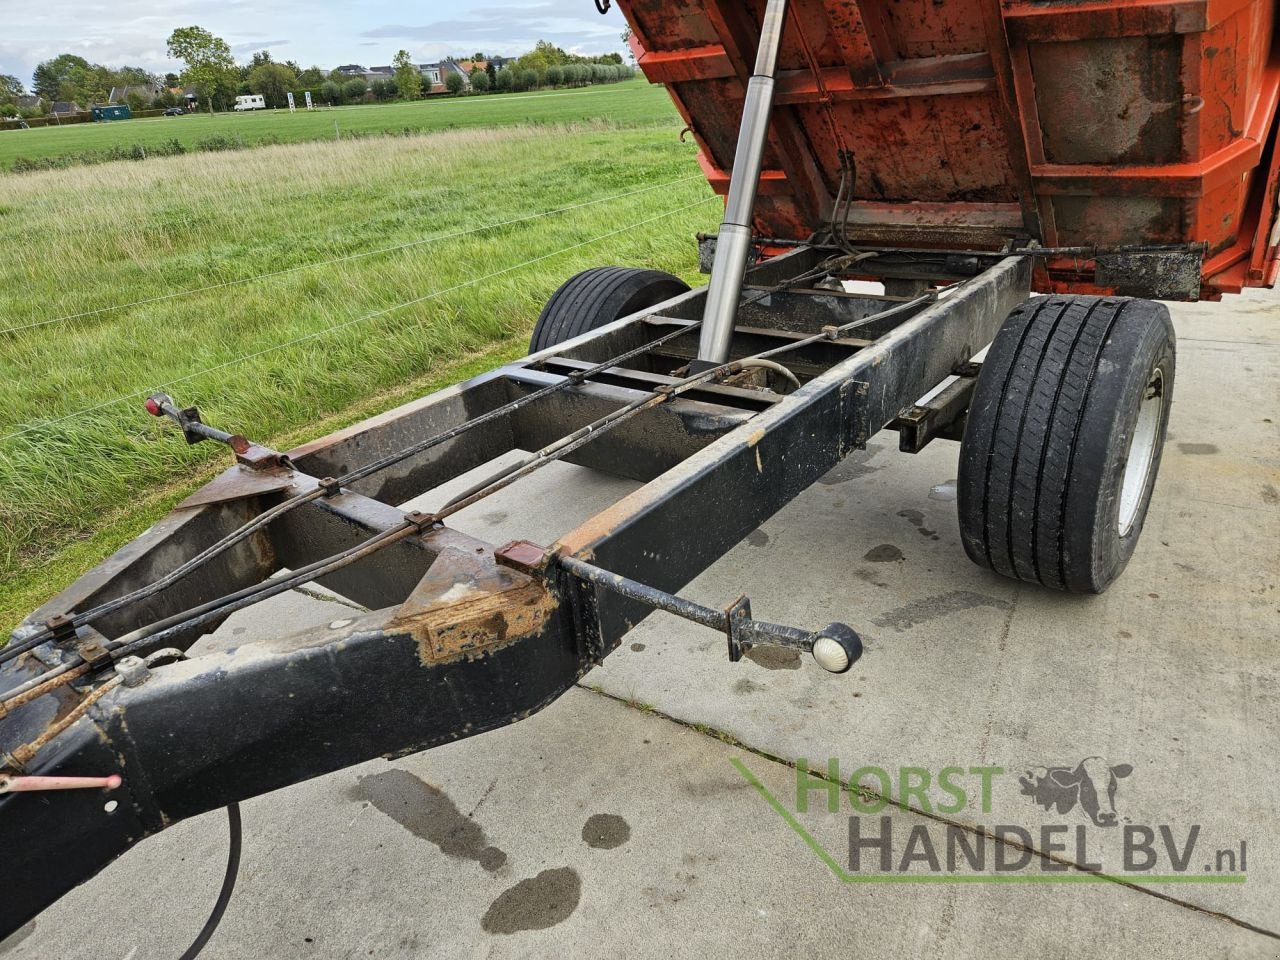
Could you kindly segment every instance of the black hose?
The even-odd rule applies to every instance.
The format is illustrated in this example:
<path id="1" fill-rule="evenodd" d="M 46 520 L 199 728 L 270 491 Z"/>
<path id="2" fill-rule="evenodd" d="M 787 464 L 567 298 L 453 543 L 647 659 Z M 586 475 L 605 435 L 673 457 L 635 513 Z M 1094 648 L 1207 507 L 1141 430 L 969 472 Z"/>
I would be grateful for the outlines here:
<path id="1" fill-rule="evenodd" d="M 230 841 L 226 871 L 218 898 L 209 917 L 193 942 L 181 956 L 179 960 L 194 960 L 201 952 L 217 929 L 230 901 L 238 875 L 242 845 L 242 827 L 241 816 L 238 804 L 232 803 L 227 808 Z"/>

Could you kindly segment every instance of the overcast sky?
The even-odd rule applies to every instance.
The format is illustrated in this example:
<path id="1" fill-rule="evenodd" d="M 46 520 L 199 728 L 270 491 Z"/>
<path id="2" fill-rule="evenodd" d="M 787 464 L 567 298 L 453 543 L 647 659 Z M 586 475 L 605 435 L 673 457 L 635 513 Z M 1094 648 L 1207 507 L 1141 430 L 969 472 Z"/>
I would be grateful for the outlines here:
<path id="1" fill-rule="evenodd" d="M 16 74 L 28 87 L 35 64 L 65 51 L 111 66 L 137 65 L 162 73 L 180 66 L 167 58 L 164 42 L 175 27 L 199 25 L 228 41 L 237 60 L 246 61 L 255 50 L 268 49 L 276 60 L 295 60 L 305 67 L 316 64 L 329 70 L 341 64 L 386 65 L 400 48 L 407 49 L 420 62 L 481 51 L 487 54 L 511 55 L 526 52 L 539 39 L 546 39 L 574 53 L 626 52 L 620 36 L 626 25 L 616 7 L 602 18 L 591 0 L 425 0 L 416 4 L 386 0 L 202 0 L 175 0 L 166 4 L 150 0 L 58 0 L 50 4 L 5 0 L 0 5 L 5 25 L 0 37 L 0 73 Z"/>

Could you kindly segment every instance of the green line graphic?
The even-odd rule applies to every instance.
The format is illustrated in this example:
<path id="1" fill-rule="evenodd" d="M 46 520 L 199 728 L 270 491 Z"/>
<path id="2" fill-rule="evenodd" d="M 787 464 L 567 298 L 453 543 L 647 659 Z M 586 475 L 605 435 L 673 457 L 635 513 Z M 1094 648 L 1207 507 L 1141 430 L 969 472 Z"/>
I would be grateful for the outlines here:
<path id="1" fill-rule="evenodd" d="M 851 873 L 816 840 L 795 817 L 754 775 L 739 758 L 731 758 L 731 762 L 744 778 L 784 820 L 841 882 L 848 884 L 1064 884 L 1131 882 L 1182 884 L 1243 884 L 1247 877 L 1242 874 L 1129 874 L 1120 876 L 1080 871 L 1065 873 L 947 874 Z"/>

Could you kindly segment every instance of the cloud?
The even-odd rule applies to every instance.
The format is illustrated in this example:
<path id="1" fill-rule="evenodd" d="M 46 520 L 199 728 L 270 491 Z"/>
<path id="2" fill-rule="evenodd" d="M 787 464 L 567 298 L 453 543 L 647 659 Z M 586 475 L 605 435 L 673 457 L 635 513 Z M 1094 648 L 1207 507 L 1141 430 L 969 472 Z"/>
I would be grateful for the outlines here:
<path id="1" fill-rule="evenodd" d="M 269 6 L 253 0 L 168 0 L 160 7 L 152 0 L 113 0 L 108 17 L 100 0 L 60 0 L 55 4 L 28 4 L 18 16 L 9 18 L 0 37 L 0 73 L 15 73 L 27 84 L 37 63 L 68 51 L 111 66 L 136 65 L 161 74 L 181 67 L 167 55 L 166 40 L 174 28 L 197 23 L 225 39 L 242 61 L 257 50 L 288 45 L 289 56 L 300 61 L 334 66 L 366 56 L 387 60 L 402 46 L 424 61 L 483 50 L 496 54 L 517 55 L 528 51 L 539 38 L 584 55 L 625 50 L 619 36 L 626 25 L 616 7 L 605 17 L 598 16 L 589 0 L 456 0 L 419 6 L 443 18 L 430 23 L 403 23 L 406 7 L 401 0 L 363 0 L 359 5 L 339 0 L 274 0 Z"/>
<path id="2" fill-rule="evenodd" d="M 257 40 L 238 43 L 230 45 L 231 52 L 236 55 L 246 53 L 254 53 L 262 50 L 289 44 L 289 40 L 280 39 L 263 41 Z"/>
<path id="3" fill-rule="evenodd" d="M 524 53 L 538 40 L 544 39 L 567 49 L 584 52 L 599 53 L 623 50 L 620 35 L 626 24 L 616 8 L 603 18 L 580 0 L 545 0 L 527 4 L 487 5 L 479 6 L 460 17 L 421 24 L 388 23 L 365 31 L 361 36 L 417 42 L 426 42 L 458 52 L 469 46 L 483 46 L 495 53 Z"/>

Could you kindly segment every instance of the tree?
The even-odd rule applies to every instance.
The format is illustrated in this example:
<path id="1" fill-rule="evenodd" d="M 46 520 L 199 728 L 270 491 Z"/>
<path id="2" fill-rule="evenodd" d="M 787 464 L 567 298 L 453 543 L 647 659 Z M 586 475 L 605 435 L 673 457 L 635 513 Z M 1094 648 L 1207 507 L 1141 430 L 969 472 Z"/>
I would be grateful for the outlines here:
<path id="1" fill-rule="evenodd" d="M 490 88 L 490 84 L 489 77 L 486 71 L 478 67 L 472 70 L 470 74 L 470 79 L 472 90 L 479 93 L 486 93 Z"/>
<path id="2" fill-rule="evenodd" d="M 21 81 L 16 77 L 11 75 L 0 74 L 0 101 L 7 103 L 15 102 L 18 97 L 25 95 L 25 88 Z"/>
<path id="3" fill-rule="evenodd" d="M 320 87 L 320 95 L 322 100 L 331 104 L 342 103 L 342 90 L 339 84 L 331 80 L 325 80 Z"/>
<path id="4" fill-rule="evenodd" d="M 298 86 L 303 89 L 312 89 L 319 88 L 326 79 L 326 75 L 322 69 L 317 66 L 313 66 L 304 70 L 298 72 L 297 81 Z"/>
<path id="5" fill-rule="evenodd" d="M 361 78 L 352 78 L 343 84 L 342 91 L 344 98 L 349 102 L 354 102 L 363 98 L 368 89 L 366 81 Z"/>
<path id="6" fill-rule="evenodd" d="M 126 95 L 125 100 L 132 113 L 137 113 L 145 109 L 146 105 L 145 101 L 142 95 L 135 91 L 131 91 Z"/>
<path id="7" fill-rule="evenodd" d="M 496 90 L 503 92 L 511 92 L 514 88 L 514 78 L 515 72 L 511 67 L 506 67 L 497 73 L 496 84 Z"/>
<path id="8" fill-rule="evenodd" d="M 448 71 L 445 77 L 445 87 L 450 94 L 456 95 L 462 92 L 466 85 L 465 79 L 460 72 L 455 69 Z"/>
<path id="9" fill-rule="evenodd" d="M 422 94 L 422 76 L 407 51 L 402 49 L 393 57 L 393 65 L 395 69 L 395 83 L 400 96 L 404 99 L 411 100 L 418 99 Z"/>
<path id="10" fill-rule="evenodd" d="M 250 92 L 263 95 L 269 106 L 281 107 L 287 104 L 287 94 L 293 87 L 297 80 L 296 74 L 289 67 L 268 60 L 255 67 L 249 72 L 247 80 Z"/>
<path id="11" fill-rule="evenodd" d="M 490 89 L 497 89 L 497 69 L 493 61 L 491 59 L 486 65 L 485 71 L 488 77 Z"/>
<path id="12" fill-rule="evenodd" d="M 271 50 L 259 50 L 238 70 L 241 75 L 241 79 L 248 79 L 251 73 L 263 64 L 271 63 Z"/>
<path id="13" fill-rule="evenodd" d="M 38 64 L 33 73 L 33 93 L 48 100 L 57 100 L 63 84 L 71 79 L 73 71 L 87 71 L 91 66 L 84 58 L 70 54 L 63 54 Z"/>
<path id="14" fill-rule="evenodd" d="M 228 75 L 236 68 L 227 42 L 198 26 L 175 29 L 168 39 L 167 48 L 169 55 L 186 63 L 187 67 L 183 74 L 183 80 L 198 89 L 205 97 L 211 114 L 216 90 L 227 82 Z"/>
<path id="15" fill-rule="evenodd" d="M 562 67 L 558 65 L 552 65 L 547 68 L 545 80 L 549 86 L 556 87 L 561 86 L 564 82 L 564 71 Z"/>
<path id="16" fill-rule="evenodd" d="M 377 79 L 370 86 L 370 90 L 378 101 L 385 102 L 394 99 L 397 94 L 397 89 L 395 81 L 391 79 Z"/>

